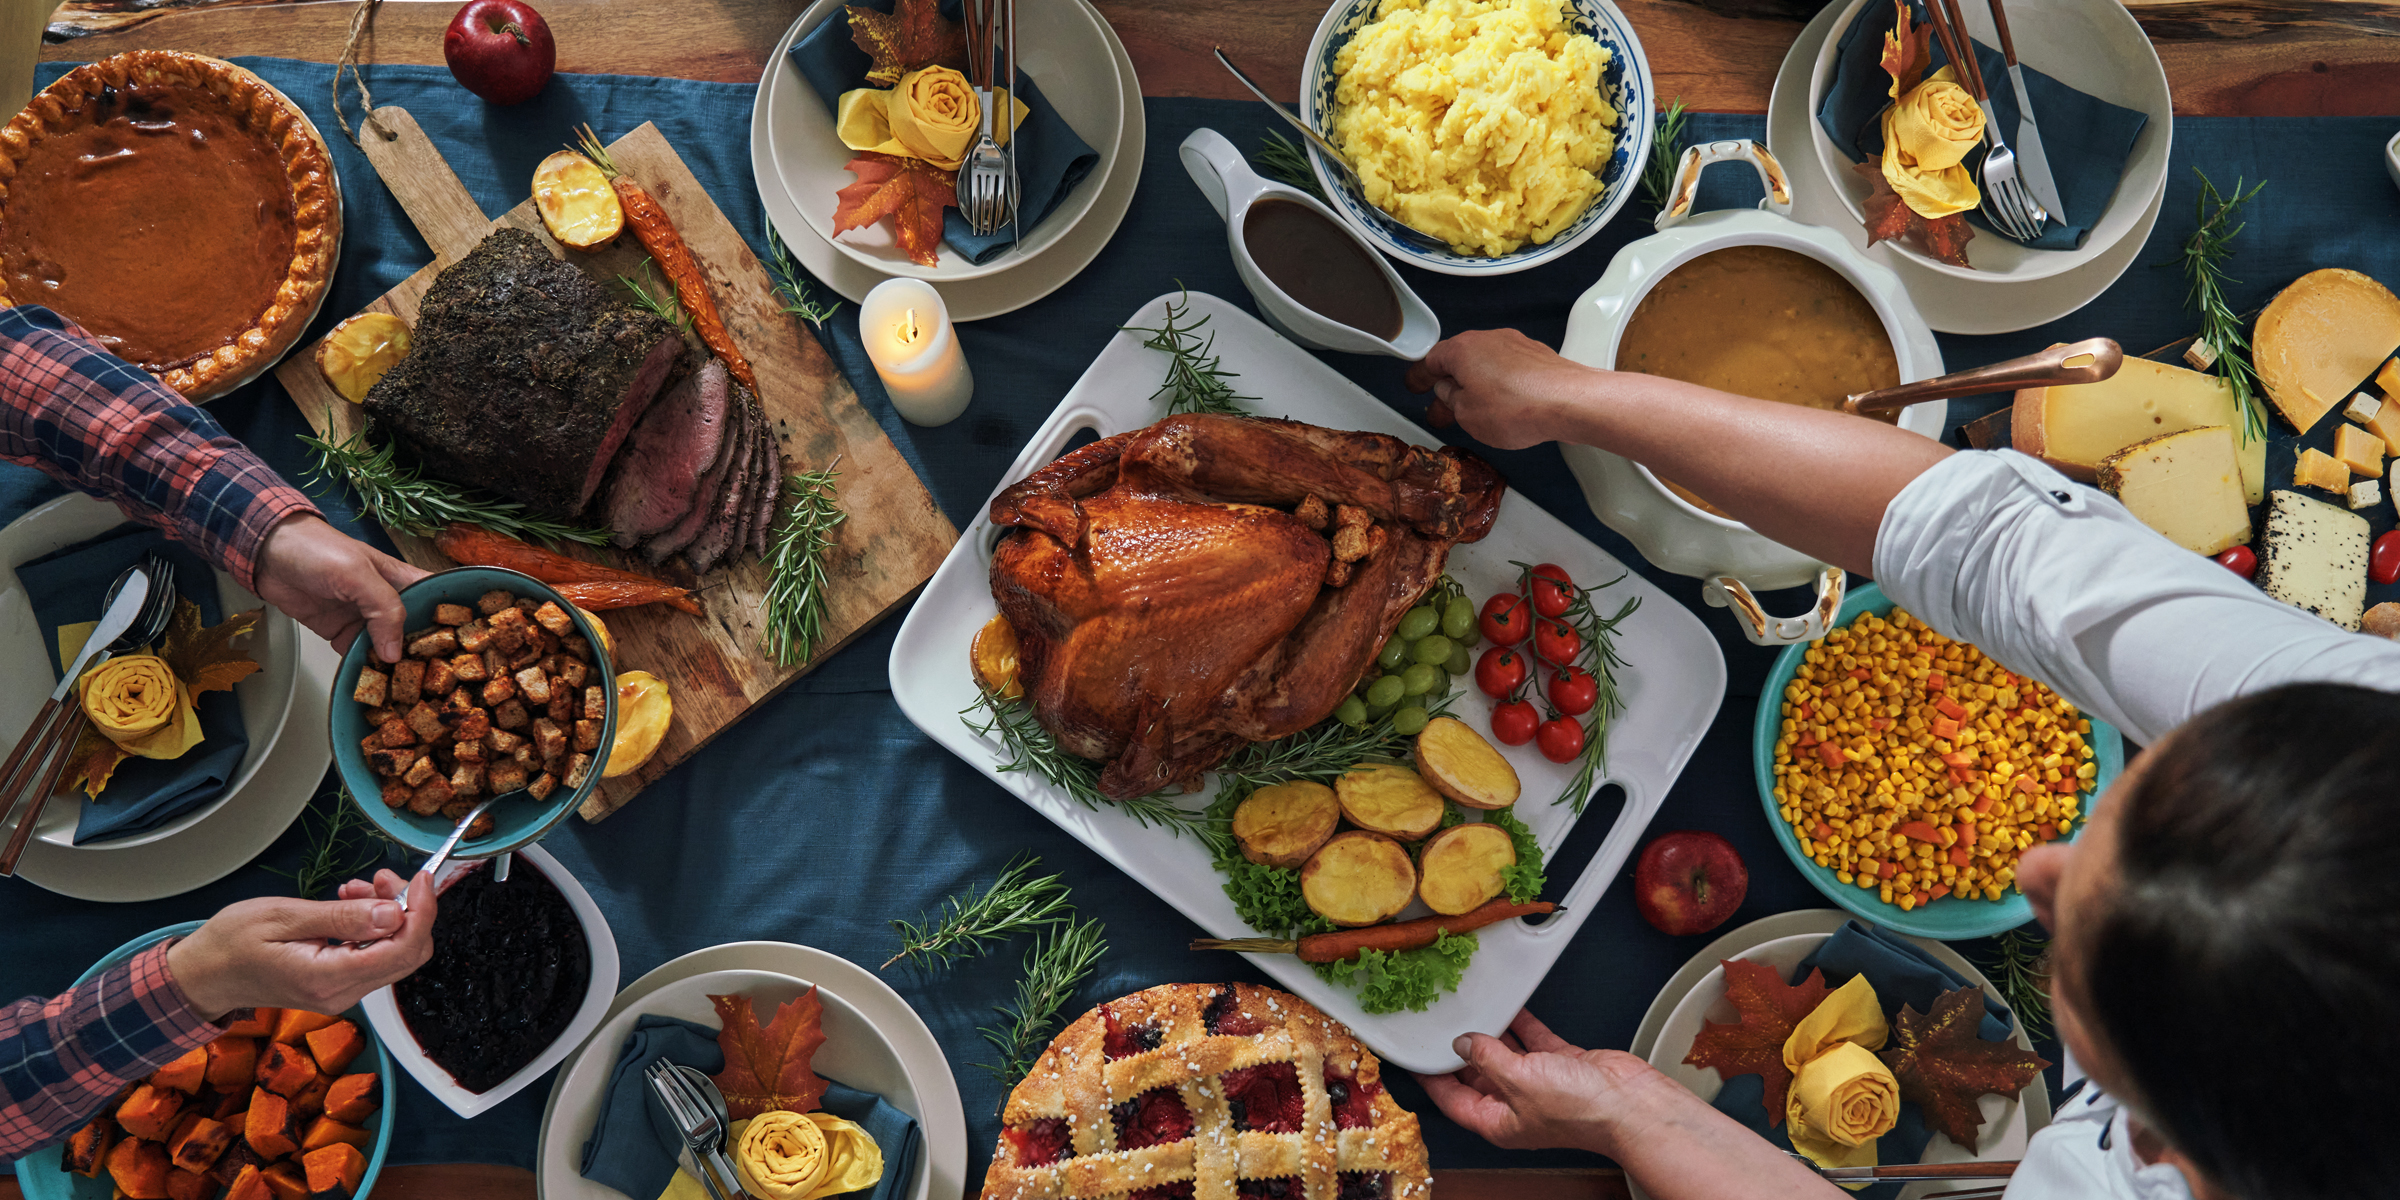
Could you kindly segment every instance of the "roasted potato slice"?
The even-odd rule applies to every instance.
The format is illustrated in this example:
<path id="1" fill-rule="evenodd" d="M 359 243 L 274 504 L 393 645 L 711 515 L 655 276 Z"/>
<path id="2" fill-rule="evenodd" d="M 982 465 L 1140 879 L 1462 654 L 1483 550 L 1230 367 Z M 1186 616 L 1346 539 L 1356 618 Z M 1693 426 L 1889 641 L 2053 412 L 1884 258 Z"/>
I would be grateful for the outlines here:
<path id="1" fill-rule="evenodd" d="M 1298 868 L 1332 836 L 1342 814 L 1334 790 L 1322 784 L 1302 781 L 1261 787 L 1236 808 L 1231 828 L 1245 858 L 1253 863 L 1282 868 Z"/>
<path id="2" fill-rule="evenodd" d="M 1023 694 L 1019 676 L 1019 644 L 1017 634 L 1004 615 L 996 614 L 977 631 L 971 646 L 971 662 L 974 680 L 981 689 L 1004 698 L 1017 698 Z"/>
<path id="3" fill-rule="evenodd" d="M 1515 804 L 1521 793 L 1520 781 L 1511 763 L 1469 725 L 1450 717 L 1434 717 L 1417 737 L 1414 757 L 1417 770 L 1438 792 L 1463 806 L 1487 810 L 1505 808 Z"/>
<path id="4" fill-rule="evenodd" d="M 406 357 L 411 347 L 411 330 L 405 322 L 390 314 L 370 312 L 357 314 L 338 325 L 319 345 L 314 361 L 327 382 L 347 401 L 360 404 L 368 392 L 390 368 Z"/>
<path id="5" fill-rule="evenodd" d="M 1334 786 L 1343 815 L 1359 828 L 1407 841 L 1421 840 L 1438 828 L 1445 811 L 1444 799 L 1415 771 L 1399 765 L 1366 765 L 1339 777 Z"/>
<path id="6" fill-rule="evenodd" d="M 1419 896 L 1435 913 L 1445 915 L 1464 914 L 1499 895 L 1503 887 L 1502 871 L 1518 862 L 1513 840 L 1507 831 L 1494 824 L 1470 823 L 1444 830 L 1425 843 L 1420 855 Z"/>
<path id="7" fill-rule="evenodd" d="M 671 695 L 665 682 L 646 672 L 632 671 L 616 675 L 618 706 L 615 738 L 602 771 L 603 778 L 616 778 L 630 773 L 642 765 L 657 749 L 672 719 L 673 709 Z"/>
<path id="8" fill-rule="evenodd" d="M 1416 894 L 1416 872 L 1406 850 L 1395 840 L 1377 833 L 1355 830 L 1337 835 L 1320 847 L 1301 869 L 1302 895 L 1309 908 L 1338 926 L 1353 927 L 1371 925 L 1390 919 L 1407 907 Z"/>
<path id="9" fill-rule="evenodd" d="M 543 159 L 534 173 L 531 189 L 537 210 L 550 234 L 562 244 L 578 250 L 589 250 L 615 239 L 624 227 L 624 210 L 605 173 L 583 155 L 573 150 L 560 150 Z"/>

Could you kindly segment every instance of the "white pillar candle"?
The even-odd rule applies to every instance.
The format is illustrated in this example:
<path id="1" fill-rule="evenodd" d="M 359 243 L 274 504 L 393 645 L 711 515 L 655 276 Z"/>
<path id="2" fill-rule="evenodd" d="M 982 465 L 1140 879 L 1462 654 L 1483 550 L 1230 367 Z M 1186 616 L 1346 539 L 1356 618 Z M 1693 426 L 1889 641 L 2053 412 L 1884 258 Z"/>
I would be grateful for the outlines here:
<path id="1" fill-rule="evenodd" d="M 875 286 L 860 304 L 860 329 L 865 348 L 898 413 L 913 425 L 938 426 L 953 420 L 964 410 L 973 392 L 973 380 L 940 294 L 928 283 L 913 278 L 891 278 Z"/>

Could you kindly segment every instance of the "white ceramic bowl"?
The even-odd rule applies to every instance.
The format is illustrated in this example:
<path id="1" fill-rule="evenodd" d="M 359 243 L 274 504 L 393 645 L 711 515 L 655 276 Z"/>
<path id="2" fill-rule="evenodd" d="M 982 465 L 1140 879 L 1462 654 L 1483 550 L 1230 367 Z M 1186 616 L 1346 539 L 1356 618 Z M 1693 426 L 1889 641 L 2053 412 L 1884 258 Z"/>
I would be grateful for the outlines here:
<path id="1" fill-rule="evenodd" d="M 1395 259 L 1441 273 L 1465 276 L 1501 275 L 1528 269 L 1567 253 L 1592 236 L 1620 210 L 1636 190 L 1650 152 L 1656 104 L 1655 87 L 1643 47 L 1630 21 L 1608 0 L 1570 0 L 1570 18 L 1577 32 L 1590 34 L 1612 53 L 1601 83 L 1620 116 L 1615 145 L 1603 174 L 1604 190 L 1576 221 L 1544 245 L 1529 244 L 1501 256 L 1466 255 L 1403 241 L 1368 213 L 1371 206 L 1311 147 L 1307 150 L 1319 184 L 1339 216 L 1362 236 Z M 1315 130 L 1330 131 L 1332 102 L 1337 81 L 1332 60 L 1360 28 L 1372 21 L 1380 0 L 1335 0 L 1315 30 L 1303 68 L 1299 116 Z"/>
<path id="2" fill-rule="evenodd" d="M 620 964 L 613 934 L 591 896 L 555 858 L 536 845 L 516 849 L 512 871 L 537 870 L 561 891 L 583 928 L 589 952 L 590 970 L 586 994 L 573 1019 L 549 1047 L 494 1088 L 480 1093 L 467 1090 L 428 1056 L 398 1010 L 390 986 L 365 996 L 360 1006 L 394 1061 L 445 1105 L 464 1118 L 476 1117 L 529 1085 L 574 1052 L 601 1022 L 619 983 Z M 437 880 L 444 884 L 466 870 L 489 869 L 489 860 L 447 863 Z"/>
<path id="3" fill-rule="evenodd" d="M 2022 63 L 2099 99 L 2144 112 L 2150 118 L 2135 141 L 2113 197 L 2081 247 L 2070 252 L 2029 248 L 1980 228 L 1966 250 L 1972 269 L 1938 261 L 1896 238 L 1888 243 L 1904 258 L 1940 274 L 1975 283 L 2014 283 L 2046 278 L 2090 264 L 2128 237 L 2146 237 L 2150 208 L 2164 190 L 2172 139 L 2173 107 L 2167 79 L 2153 44 L 2129 11 L 2116 0 L 2014 0 L 2009 4 L 2010 28 Z M 1863 12 L 1887 13 L 1889 0 L 1850 0 L 1818 52 L 1809 82 L 1808 121 L 1816 154 L 1850 215 L 1864 224 L 1863 203 L 1873 190 L 1823 131 L 1815 116 L 1829 88 L 1842 35 Z M 1988 47 L 2000 44 L 1987 4 L 1962 5 L 1969 36 Z M 2005 76 L 1985 80 L 1991 87 L 2010 87 Z"/>
<path id="4" fill-rule="evenodd" d="M 1103 159 L 1040 223 L 1027 230 L 1021 249 L 978 265 L 942 245 L 934 268 L 915 263 L 897 246 L 888 220 L 836 235 L 833 225 L 839 189 L 857 181 L 844 165 L 857 156 L 836 137 L 834 118 L 803 79 L 799 79 L 802 102 L 790 112 L 796 119 L 777 123 L 768 148 L 776 171 L 811 229 L 847 257 L 885 275 L 921 278 L 940 283 L 980 278 L 1016 267 L 1056 245 L 1095 205 L 1127 116 L 1115 57 L 1102 17 L 1082 0 L 1027 0 L 1018 6 L 1018 69 L 1036 80 L 1046 101 Z M 800 18 L 794 42 L 843 10 L 844 0 L 816 0 Z"/>

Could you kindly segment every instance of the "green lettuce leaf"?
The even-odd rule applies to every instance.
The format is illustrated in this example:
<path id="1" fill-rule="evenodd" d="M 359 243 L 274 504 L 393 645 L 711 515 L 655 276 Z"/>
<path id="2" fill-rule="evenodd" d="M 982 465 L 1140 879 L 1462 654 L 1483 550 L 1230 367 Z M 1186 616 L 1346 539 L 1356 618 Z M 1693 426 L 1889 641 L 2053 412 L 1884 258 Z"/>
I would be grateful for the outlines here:
<path id="1" fill-rule="evenodd" d="M 1396 952 L 1364 950 L 1354 960 L 1314 965 L 1322 978 L 1357 991 L 1363 1011 L 1376 1014 L 1425 1010 L 1441 995 L 1455 990 L 1478 945 L 1476 935 L 1442 932 L 1434 944 L 1419 949 Z"/>

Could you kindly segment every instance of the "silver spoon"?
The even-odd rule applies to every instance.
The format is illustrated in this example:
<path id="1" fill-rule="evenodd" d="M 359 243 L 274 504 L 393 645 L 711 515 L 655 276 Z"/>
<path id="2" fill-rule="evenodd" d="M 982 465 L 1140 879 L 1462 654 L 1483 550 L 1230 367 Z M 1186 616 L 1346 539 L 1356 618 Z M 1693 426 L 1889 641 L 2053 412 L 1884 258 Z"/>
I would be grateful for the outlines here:
<path id="1" fill-rule="evenodd" d="M 1346 181 L 1350 189 L 1359 195 L 1363 203 L 1365 194 L 1363 182 L 1344 154 L 1316 130 L 1281 104 L 1271 99 L 1250 78 L 1231 62 L 1219 47 L 1213 52 L 1218 61 L 1259 100 L 1306 138 L 1308 142 L 1331 162 Z M 1372 204 L 1363 205 L 1381 226 L 1402 240 L 1424 248 L 1450 251 L 1448 243 L 1408 226 Z"/>

